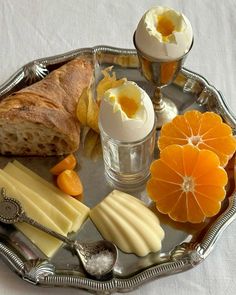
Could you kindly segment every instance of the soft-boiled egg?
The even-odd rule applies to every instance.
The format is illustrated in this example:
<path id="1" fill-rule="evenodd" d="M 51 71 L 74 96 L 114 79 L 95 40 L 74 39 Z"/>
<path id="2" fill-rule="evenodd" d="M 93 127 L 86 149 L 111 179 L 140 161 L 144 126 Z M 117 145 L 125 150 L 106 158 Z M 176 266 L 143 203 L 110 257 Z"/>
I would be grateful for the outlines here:
<path id="1" fill-rule="evenodd" d="M 118 87 L 109 89 L 105 92 L 101 103 L 99 117 L 99 123 L 100 129 L 106 133 L 110 138 L 124 142 L 132 142 L 140 140 L 147 136 L 153 129 L 155 121 L 155 115 L 152 102 L 147 93 L 135 83 L 130 81 L 128 81 Z"/>
<path id="2" fill-rule="evenodd" d="M 169 8 L 159 6 L 149 9 L 144 15 L 140 21 L 137 27 L 135 34 L 135 42 L 136 46 L 140 51 L 149 56 L 157 59 L 166 60 L 176 59 L 181 57 L 188 52 L 192 44 L 193 38 L 193 33 L 191 25 L 188 19 L 181 13 Z"/>

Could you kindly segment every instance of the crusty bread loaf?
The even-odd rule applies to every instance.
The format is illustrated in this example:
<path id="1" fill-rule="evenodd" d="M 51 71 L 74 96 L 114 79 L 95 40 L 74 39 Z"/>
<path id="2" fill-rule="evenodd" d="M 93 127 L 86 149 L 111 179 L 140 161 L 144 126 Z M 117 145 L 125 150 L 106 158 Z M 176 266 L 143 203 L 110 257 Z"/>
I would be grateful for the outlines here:
<path id="1" fill-rule="evenodd" d="M 93 67 L 91 63 L 84 59 L 76 59 L 69 62 L 58 69 L 50 73 L 46 78 L 7 97 L 0 102 L 0 153 L 10 155 L 61 155 L 70 153 L 75 151 L 79 148 L 80 134 L 80 128 L 75 111 L 77 101 L 83 89 L 91 83 L 93 76 Z"/>

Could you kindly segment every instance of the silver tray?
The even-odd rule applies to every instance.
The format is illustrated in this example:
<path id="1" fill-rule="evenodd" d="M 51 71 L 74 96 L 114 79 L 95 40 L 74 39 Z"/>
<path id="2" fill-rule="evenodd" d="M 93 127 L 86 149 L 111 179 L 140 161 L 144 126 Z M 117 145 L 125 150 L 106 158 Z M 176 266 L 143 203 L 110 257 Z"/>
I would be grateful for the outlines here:
<path id="1" fill-rule="evenodd" d="M 86 277 L 78 261 L 69 251 L 62 247 L 51 260 L 47 259 L 28 239 L 13 227 L 0 224 L 0 256 L 12 270 L 24 280 L 32 284 L 50 287 L 56 286 L 63 287 L 75 287 L 106 294 L 114 292 L 124 292 L 129 291 L 151 280 L 187 270 L 204 261 L 213 249 L 216 242 L 224 230 L 236 218 L 236 199 L 234 193 L 234 183 L 232 182 L 220 213 L 216 216 L 199 225 L 183 224 L 172 221 L 163 215 L 159 215 L 162 226 L 166 234 L 161 252 L 153 253 L 141 258 L 131 254 L 126 254 L 119 251 L 119 257 L 117 265 L 114 271 L 114 277 L 106 281 L 97 281 Z M 94 90 L 96 89 L 96 84 L 102 76 L 100 71 L 111 64 L 118 77 L 127 77 L 127 79 L 135 81 L 151 95 L 153 87 L 143 79 L 138 69 L 138 59 L 135 50 L 121 49 L 104 46 L 98 46 L 93 48 L 80 49 L 60 55 L 36 60 L 27 64 L 21 68 L 5 83 L 0 88 L 0 99 L 15 91 L 33 83 L 68 61 L 79 56 L 84 56 L 93 62 L 95 68 L 94 73 L 95 77 Z M 198 109 L 204 112 L 208 110 L 213 111 L 221 115 L 226 122 L 235 130 L 236 124 L 236 118 L 230 110 L 220 92 L 214 87 L 210 85 L 204 77 L 186 69 L 182 69 L 173 84 L 164 89 L 165 94 L 173 99 L 181 112 L 191 109 Z M 85 188 L 84 197 L 85 204 L 92 207 L 102 200 L 112 189 L 104 177 L 103 161 L 101 157 L 96 160 L 86 157 L 82 146 L 77 155 L 81 166 L 79 172 Z M 48 169 L 59 160 L 55 157 L 43 158 L 38 157 L 16 158 L 45 178 L 50 179 Z M 88 240 L 101 239 L 100 235 L 89 219 L 77 234 L 77 238 L 81 240 Z M 133 190 L 132 194 L 140 198 L 151 206 L 144 187 Z M 10 157 L 0 157 L 0 168 L 4 167 L 7 162 L 14 159 Z M 93 179 L 91 183 L 91 172 Z"/>

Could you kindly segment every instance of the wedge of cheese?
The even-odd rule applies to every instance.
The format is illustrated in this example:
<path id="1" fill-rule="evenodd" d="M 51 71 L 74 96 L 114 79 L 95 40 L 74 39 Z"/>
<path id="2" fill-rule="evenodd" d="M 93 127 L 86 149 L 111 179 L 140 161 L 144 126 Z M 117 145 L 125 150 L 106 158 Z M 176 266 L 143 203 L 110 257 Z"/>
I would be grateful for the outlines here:
<path id="1" fill-rule="evenodd" d="M 32 201 L 27 197 L 25 195 L 15 184 L 15 180 L 10 176 L 2 170 L 0 170 L 0 186 L 5 188 L 8 195 L 15 198 L 20 201 L 27 215 L 43 225 L 61 234 L 65 234 L 58 225 L 53 222 L 51 218 Z M 15 226 L 27 236 L 46 256 L 51 257 L 58 250 L 62 243 L 61 241 L 25 223 L 16 223 Z"/>
<path id="2" fill-rule="evenodd" d="M 18 162 L 14 162 L 14 164 L 8 163 L 6 167 L 3 170 L 10 175 L 23 184 L 28 187 L 49 202 L 52 206 L 56 208 L 72 221 L 72 226 L 70 231 L 78 231 L 81 226 L 88 216 L 90 209 L 79 201 L 65 194 L 61 193 L 61 191 L 35 173 Z"/>
<path id="3" fill-rule="evenodd" d="M 90 208 L 85 205 L 81 202 L 70 196 L 64 193 L 51 183 L 47 181 L 43 178 L 41 177 L 30 169 L 23 165 L 19 162 L 15 159 L 12 164 L 37 181 L 44 185 L 54 193 L 52 194 L 59 196 L 71 205 L 69 206 L 72 207 L 77 211 L 77 217 L 74 223 L 73 224 L 72 231 L 76 232 L 77 231 L 78 231 L 81 226 L 88 217 L 89 216 Z"/>

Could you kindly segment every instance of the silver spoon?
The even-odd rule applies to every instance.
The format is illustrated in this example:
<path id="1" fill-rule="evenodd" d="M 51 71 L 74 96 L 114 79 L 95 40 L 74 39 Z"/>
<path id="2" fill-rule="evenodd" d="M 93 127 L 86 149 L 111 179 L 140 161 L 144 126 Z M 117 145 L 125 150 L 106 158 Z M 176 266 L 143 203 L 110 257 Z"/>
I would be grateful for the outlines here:
<path id="1" fill-rule="evenodd" d="M 103 279 L 108 277 L 112 272 L 117 259 L 118 252 L 116 246 L 112 243 L 108 241 L 102 240 L 90 243 L 82 243 L 76 240 L 72 240 L 46 227 L 34 220 L 27 216 L 22 207 L 19 201 L 13 198 L 7 197 L 5 188 L 1 188 L 1 195 L 3 198 L 0 202 L 0 221 L 7 224 L 11 224 L 19 222 L 25 222 L 47 233 L 64 242 L 70 246 L 77 253 L 85 270 L 89 275 L 98 279 Z M 101 256 L 103 256 L 104 260 L 101 266 Z"/>

